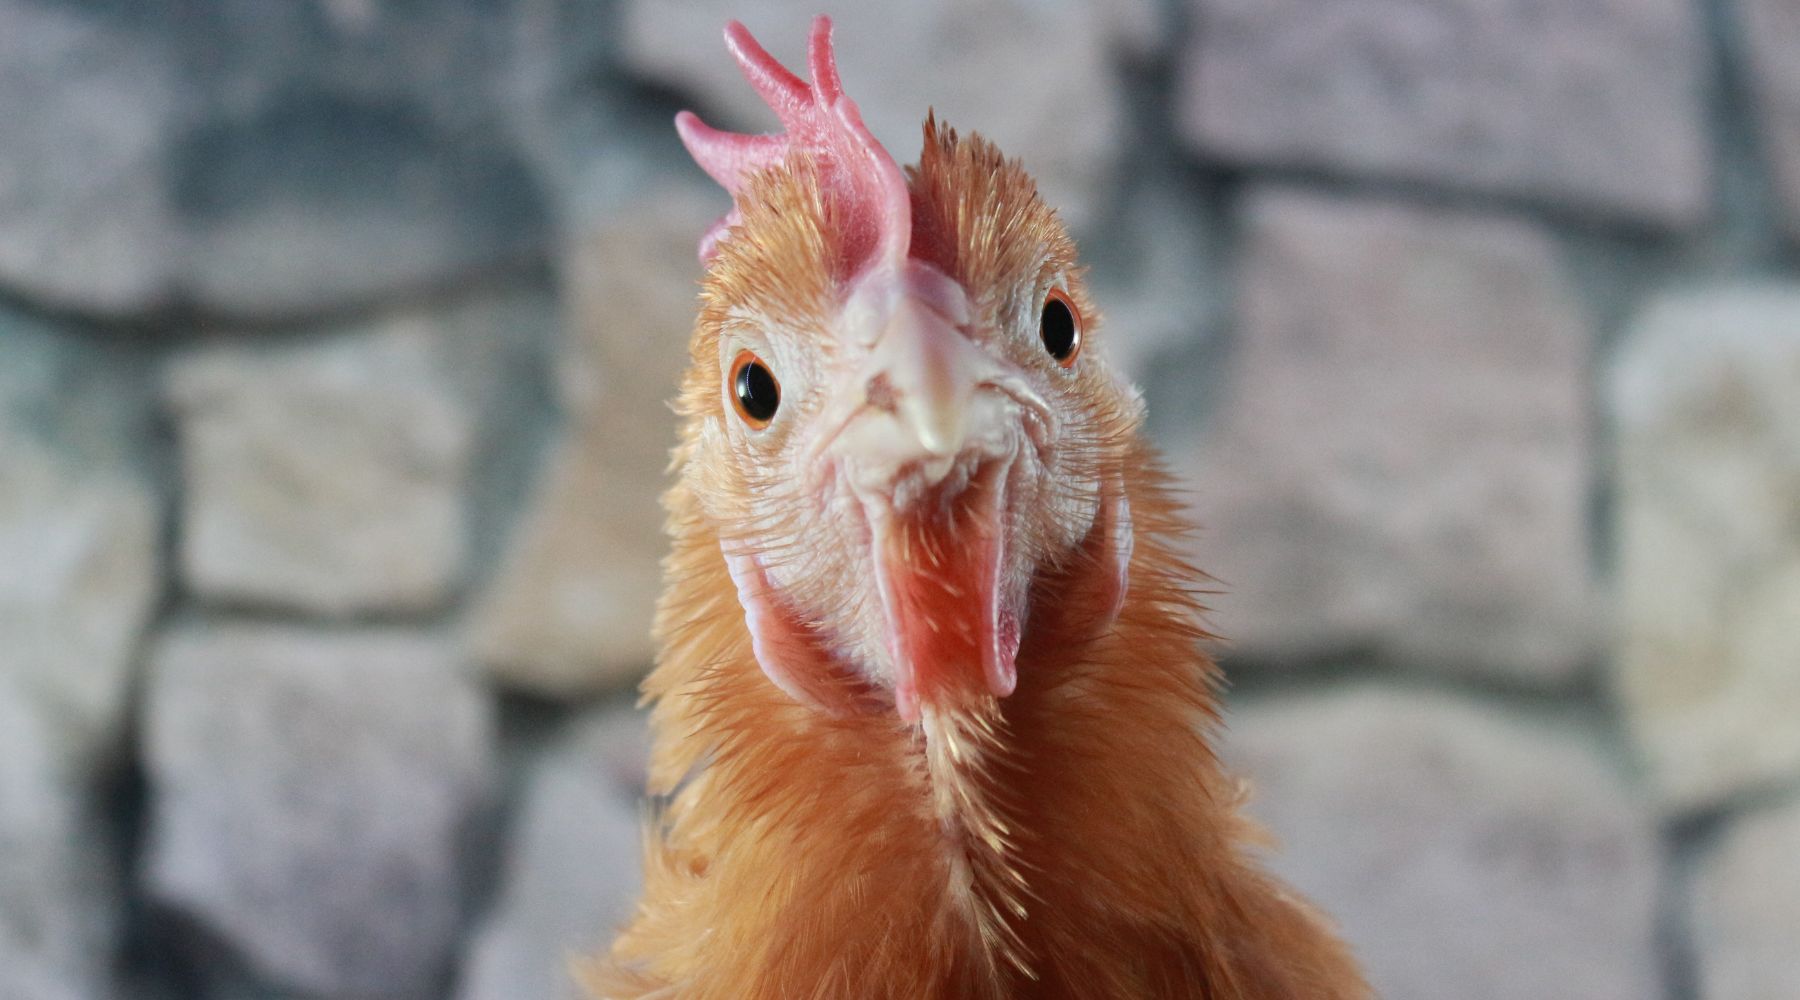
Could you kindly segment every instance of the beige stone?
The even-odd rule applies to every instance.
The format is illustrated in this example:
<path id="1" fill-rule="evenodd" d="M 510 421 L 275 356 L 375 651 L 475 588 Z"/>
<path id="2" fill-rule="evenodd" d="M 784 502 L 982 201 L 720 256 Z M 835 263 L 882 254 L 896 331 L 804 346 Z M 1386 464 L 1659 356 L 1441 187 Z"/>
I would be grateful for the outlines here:
<path id="1" fill-rule="evenodd" d="M 1371 685 L 1244 703 L 1226 717 L 1225 758 L 1252 782 L 1249 811 L 1269 826 L 1277 841 L 1272 866 L 1336 920 L 1383 1000 L 1442 1000 L 1451 996 L 1488 1000 L 1639 1000 L 1660 995 L 1657 926 L 1659 859 L 1654 818 L 1592 735 L 1570 725 L 1525 718 L 1461 697 Z"/>
<path id="2" fill-rule="evenodd" d="M 1208 158 L 1245 166 L 1299 167 L 1519 196 L 1588 213 L 1608 213 L 1672 226 L 1693 226 L 1708 215 L 1710 161 L 1703 95 L 1710 67 L 1698 8 L 1678 0 L 1567 0 L 1545 6 L 1521 0 L 1340 0 L 1324 6 L 1305 0 L 1190 0 L 1193 23 L 1177 88 L 1177 119 L 1184 138 Z"/>
<path id="3" fill-rule="evenodd" d="M 609 448 L 609 439 L 597 434 L 590 438 L 572 437 L 558 444 L 548 469 L 513 536 L 502 570 L 482 600 L 471 634 L 475 654 L 502 682 L 551 697 L 576 697 L 632 683 L 648 668 L 652 657 L 651 622 L 660 585 L 659 559 L 666 547 L 656 504 L 659 481 L 633 466 L 631 450 Z"/>
<path id="4" fill-rule="evenodd" d="M 441 636 L 416 630 L 360 628 L 342 631 L 232 623 L 184 626 L 162 636 L 152 656 L 145 696 L 143 749 L 151 818 L 140 880 L 154 904 L 184 916 L 205 940 L 225 943 L 264 980 L 301 995 L 379 997 L 412 1000 L 441 997 L 461 926 L 465 849 L 473 820 L 495 792 L 493 704 Z"/>
<path id="5" fill-rule="evenodd" d="M 1701 1000 L 1776 1000 L 1800 995 L 1800 952 L 1795 949 L 1800 936 L 1800 803 L 1791 802 L 1730 820 L 1720 840 L 1706 852 L 1695 878 L 1691 918 L 1695 939 Z"/>
<path id="6" fill-rule="evenodd" d="M 1800 288 L 1737 287 L 1668 294 L 1653 302 L 1633 325 L 1610 376 L 1611 404 L 1618 432 L 1616 525 L 1619 651 L 1614 662 L 1614 685 L 1654 787 L 1668 808 L 1679 811 L 1709 807 L 1760 785 L 1800 777 L 1800 533 Z"/>
<path id="7" fill-rule="evenodd" d="M 666 549 L 660 503 L 677 421 L 671 409 L 698 305 L 698 237 L 723 208 L 696 188 L 664 187 L 572 242 L 560 265 L 568 312 L 557 367 L 558 396 L 568 419 L 514 531 L 501 569 L 482 596 L 470 638 L 477 658 L 508 684 L 553 697 L 575 697 L 631 683 L 647 669 L 653 653 L 649 629 L 661 580 L 658 562 Z"/>
<path id="8" fill-rule="evenodd" d="M 668 407 L 688 358 L 688 348 L 698 308 L 702 268 L 697 256 L 700 236 L 730 205 L 723 192 L 692 185 L 663 185 L 584 233 L 573 234 L 557 262 L 565 304 L 565 321 L 556 379 L 559 400 L 577 427 L 602 432 L 636 448 L 660 471 L 675 440 L 675 421 Z"/>
<path id="9" fill-rule="evenodd" d="M 1547 234 L 1527 222 L 1503 216 L 1265 188 L 1252 194 L 1245 210 L 1245 248 L 1237 285 L 1237 342 L 1224 367 L 1213 415 L 1177 458 L 1194 489 L 1198 564 L 1222 581 L 1213 623 L 1241 659 L 1280 667 L 1345 654 L 1371 655 L 1433 671 L 1539 685 L 1569 684 L 1591 658 L 1593 601 L 1590 578 L 1587 357 L 1590 337 Z"/>
<path id="10" fill-rule="evenodd" d="M 205 348 L 176 360 L 167 375 L 167 394 L 176 418 L 183 464 L 180 564 L 187 585 L 202 601 L 232 605 L 271 606 L 337 616 L 386 612 L 423 612 L 443 605 L 461 582 L 467 538 L 465 493 L 475 434 L 468 399 L 458 392 L 443 351 L 445 332 L 431 317 L 403 315 L 302 343 L 272 347 L 236 344 Z"/>

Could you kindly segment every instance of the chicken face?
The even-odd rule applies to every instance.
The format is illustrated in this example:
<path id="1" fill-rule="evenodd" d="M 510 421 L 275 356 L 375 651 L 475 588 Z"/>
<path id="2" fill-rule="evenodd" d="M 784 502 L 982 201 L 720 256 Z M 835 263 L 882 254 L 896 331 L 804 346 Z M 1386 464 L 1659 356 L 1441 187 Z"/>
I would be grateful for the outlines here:
<path id="1" fill-rule="evenodd" d="M 764 671 L 787 693 L 833 712 L 893 708 L 909 722 L 934 707 L 1008 695 L 1018 682 L 1018 655 L 1025 632 L 1053 618 L 1092 629 L 1108 623 L 1122 599 L 1132 530 L 1118 465 L 1139 418 L 1138 397 L 1108 367 L 1069 237 L 1020 169 L 979 138 L 961 139 L 927 119 L 921 163 L 906 176 L 866 131 L 831 66 L 828 23 L 820 19 L 813 32 L 811 85 L 789 75 L 734 24 L 727 42 L 789 129 L 787 135 L 751 138 L 714 132 L 685 115 L 679 126 L 695 157 L 737 196 L 733 212 L 702 243 L 709 267 L 683 408 L 688 419 L 684 477 L 716 530 Z"/>

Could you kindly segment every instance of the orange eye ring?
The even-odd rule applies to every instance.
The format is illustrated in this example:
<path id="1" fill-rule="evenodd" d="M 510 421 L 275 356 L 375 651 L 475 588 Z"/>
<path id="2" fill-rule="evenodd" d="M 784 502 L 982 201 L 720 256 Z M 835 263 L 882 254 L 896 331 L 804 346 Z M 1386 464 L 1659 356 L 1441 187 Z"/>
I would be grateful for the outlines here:
<path id="1" fill-rule="evenodd" d="M 1047 295 L 1040 316 L 1040 339 L 1047 353 L 1063 368 L 1072 367 L 1081 350 L 1083 339 L 1083 323 L 1080 311 L 1071 297 L 1060 288 L 1053 288 Z"/>
<path id="2" fill-rule="evenodd" d="M 780 384 L 769 367 L 751 350 L 741 350 L 732 363 L 727 389 L 734 409 L 742 420 L 753 430 L 763 430 L 774 419 L 780 403 Z"/>

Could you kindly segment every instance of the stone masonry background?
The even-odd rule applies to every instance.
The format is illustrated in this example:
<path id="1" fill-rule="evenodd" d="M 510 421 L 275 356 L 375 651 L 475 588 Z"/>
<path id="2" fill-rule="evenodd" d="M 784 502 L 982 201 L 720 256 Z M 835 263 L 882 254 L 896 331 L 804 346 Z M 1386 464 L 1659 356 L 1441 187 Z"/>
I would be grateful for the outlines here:
<path id="1" fill-rule="evenodd" d="M 0 1 L 0 1000 L 571 1000 L 570 960 L 604 946 L 635 893 L 644 733 L 630 690 L 647 665 L 672 388 L 694 310 L 695 239 L 726 201 L 679 152 L 668 118 L 683 105 L 738 130 L 771 127 L 717 37 L 734 15 L 794 65 L 817 0 Z M 1221 581 L 1214 620 L 1232 684 L 1223 754 L 1256 780 L 1255 810 L 1284 842 L 1273 864 L 1336 915 L 1389 1000 L 1789 1000 L 1800 995 L 1800 2 L 1787 0 L 938 0 L 834 6 L 845 84 L 897 158 L 912 160 L 926 106 L 1020 155 L 1081 235 L 1107 321 L 1101 338 L 1149 395 L 1153 433 L 1193 488 L 1197 560 Z"/>

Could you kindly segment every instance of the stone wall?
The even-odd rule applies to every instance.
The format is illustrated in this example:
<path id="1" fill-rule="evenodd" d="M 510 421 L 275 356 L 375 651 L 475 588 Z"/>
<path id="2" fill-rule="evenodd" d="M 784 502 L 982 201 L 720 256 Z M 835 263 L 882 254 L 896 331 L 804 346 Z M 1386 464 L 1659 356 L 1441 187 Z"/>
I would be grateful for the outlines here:
<path id="1" fill-rule="evenodd" d="M 733 13 L 794 63 L 814 2 L 503 0 L 122 3 L 0 0 L 0 999 L 567 1000 L 570 956 L 601 946 L 635 892 L 643 732 L 629 689 L 647 665 L 671 390 L 693 311 L 694 239 L 724 202 L 679 153 L 667 116 L 686 105 L 739 129 L 768 125 L 717 39 Z M 1339 917 L 1386 998 L 1761 1000 L 1800 996 L 1800 40 L 1793 0 L 1168 0 L 840 5 L 840 64 L 871 125 L 905 159 L 926 106 L 1020 154 L 1083 237 L 1107 320 L 1106 346 L 1147 389 L 1155 435 L 1194 488 L 1197 560 L 1221 580 L 1214 619 L 1233 685 L 1224 754 L 1256 779 L 1255 810 L 1286 844 L 1272 863 Z"/>

